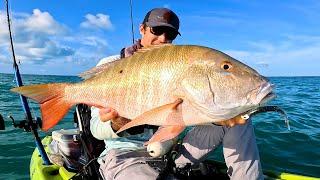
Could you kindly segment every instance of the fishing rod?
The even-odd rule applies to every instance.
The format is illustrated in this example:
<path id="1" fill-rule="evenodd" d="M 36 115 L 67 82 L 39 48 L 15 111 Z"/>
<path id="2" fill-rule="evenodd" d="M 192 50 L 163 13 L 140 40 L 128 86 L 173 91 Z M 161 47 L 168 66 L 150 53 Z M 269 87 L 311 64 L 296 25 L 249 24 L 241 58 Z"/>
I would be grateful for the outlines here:
<path id="1" fill-rule="evenodd" d="M 133 17 L 133 11 L 132 4 L 132 0 L 130 0 L 130 14 L 131 26 L 132 40 L 133 45 L 135 43 L 134 32 Z"/>
<path id="2" fill-rule="evenodd" d="M 42 143 L 37 131 L 37 128 L 39 123 L 33 121 L 33 120 L 27 99 L 23 95 L 19 95 L 25 115 L 25 120 L 20 122 L 19 124 L 15 124 L 13 117 L 11 115 L 10 117 L 13 121 L 14 128 L 15 127 L 23 128 L 27 131 L 31 131 L 33 134 L 35 141 L 36 146 L 40 154 L 45 165 L 49 165 L 51 164 L 45 151 Z M 11 49 L 13 61 L 13 65 L 16 83 L 18 88 L 19 87 L 23 86 L 22 80 L 17 62 L 16 61 L 13 43 L 12 33 L 11 30 L 9 10 L 8 0 L 5 0 L 6 6 L 7 20 L 9 33 Z"/>

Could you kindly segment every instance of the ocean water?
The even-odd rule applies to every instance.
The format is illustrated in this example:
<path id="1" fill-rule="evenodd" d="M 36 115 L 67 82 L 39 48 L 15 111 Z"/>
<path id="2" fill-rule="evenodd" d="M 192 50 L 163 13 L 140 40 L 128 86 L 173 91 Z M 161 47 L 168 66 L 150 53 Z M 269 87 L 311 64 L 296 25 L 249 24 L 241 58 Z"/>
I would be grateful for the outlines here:
<path id="1" fill-rule="evenodd" d="M 263 169 L 278 171 L 284 171 L 313 176 L 320 177 L 320 81 L 320 77 L 273 77 L 269 80 L 275 85 L 275 91 L 278 97 L 271 101 L 268 105 L 277 105 L 287 112 L 290 121 L 291 131 L 287 130 L 283 119 L 278 113 L 268 113 L 260 114 L 254 117 L 253 121 Z M 11 115 L 17 120 L 21 120 L 24 116 L 19 97 L 8 90 L 16 85 L 12 74 L 0 74 L 0 113 L 5 118 L 6 130 L 0 132 L 0 179 L 29 179 L 29 168 L 30 158 L 35 146 L 32 134 L 15 128 L 11 125 L 11 121 L 7 116 Z M 76 82 L 81 80 L 78 77 L 68 76 L 57 76 L 23 75 L 24 85 L 33 84 L 55 82 Z M 54 129 L 58 129 L 72 127 L 72 110 Z M 37 103 L 29 102 L 34 116 L 41 116 Z M 219 150 L 211 156 L 221 160 L 221 150 Z M 42 138 L 51 132 L 44 133 L 39 131 Z"/>

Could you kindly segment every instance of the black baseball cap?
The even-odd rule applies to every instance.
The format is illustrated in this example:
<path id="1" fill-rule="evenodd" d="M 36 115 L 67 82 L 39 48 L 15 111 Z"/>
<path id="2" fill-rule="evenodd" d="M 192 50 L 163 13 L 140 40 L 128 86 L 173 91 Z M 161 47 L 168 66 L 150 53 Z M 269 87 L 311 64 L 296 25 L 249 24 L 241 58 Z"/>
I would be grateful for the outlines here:
<path id="1" fill-rule="evenodd" d="M 179 19 L 177 15 L 172 11 L 170 9 L 164 8 L 154 8 L 147 13 L 142 23 L 142 24 L 146 24 L 147 26 L 152 27 L 163 26 L 170 27 L 173 29 L 180 35 L 179 31 Z"/>

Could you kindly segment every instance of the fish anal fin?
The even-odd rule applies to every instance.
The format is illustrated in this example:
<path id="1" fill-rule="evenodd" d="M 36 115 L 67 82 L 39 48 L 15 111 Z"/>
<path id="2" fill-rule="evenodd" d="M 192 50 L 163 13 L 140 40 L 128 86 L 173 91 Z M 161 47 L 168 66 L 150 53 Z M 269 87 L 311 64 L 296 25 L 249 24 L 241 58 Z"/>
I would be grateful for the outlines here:
<path id="1" fill-rule="evenodd" d="M 183 101 L 182 99 L 178 98 L 175 102 L 164 105 L 147 111 L 131 121 L 120 128 L 117 132 L 118 133 L 130 128 L 133 127 L 145 124 L 160 126 L 164 126 L 168 125 L 172 126 L 185 126 L 184 122 L 182 118 L 182 111 L 181 106 L 180 106 Z"/>
<path id="2" fill-rule="evenodd" d="M 185 126 L 163 126 L 158 129 L 148 142 L 147 142 L 143 145 L 147 145 L 154 142 L 163 142 L 174 138 L 178 136 L 185 128 Z"/>

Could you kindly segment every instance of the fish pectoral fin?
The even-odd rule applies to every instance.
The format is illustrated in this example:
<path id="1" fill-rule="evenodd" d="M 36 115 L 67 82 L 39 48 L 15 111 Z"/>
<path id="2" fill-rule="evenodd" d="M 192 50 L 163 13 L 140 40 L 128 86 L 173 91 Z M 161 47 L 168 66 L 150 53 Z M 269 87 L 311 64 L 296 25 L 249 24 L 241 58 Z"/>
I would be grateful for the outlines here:
<path id="1" fill-rule="evenodd" d="M 178 136 L 185 128 L 185 126 L 161 126 L 150 139 L 149 141 L 144 144 L 145 145 L 147 145 L 154 142 L 163 142 L 174 138 Z"/>
<path id="2" fill-rule="evenodd" d="M 133 127 L 146 124 L 160 126 L 165 126 L 163 125 L 172 126 L 185 126 L 184 122 L 182 118 L 182 109 L 181 105 L 183 101 L 183 100 L 179 98 L 173 102 L 147 111 L 131 121 L 120 128 L 117 132 L 118 133 L 130 128 Z"/>

